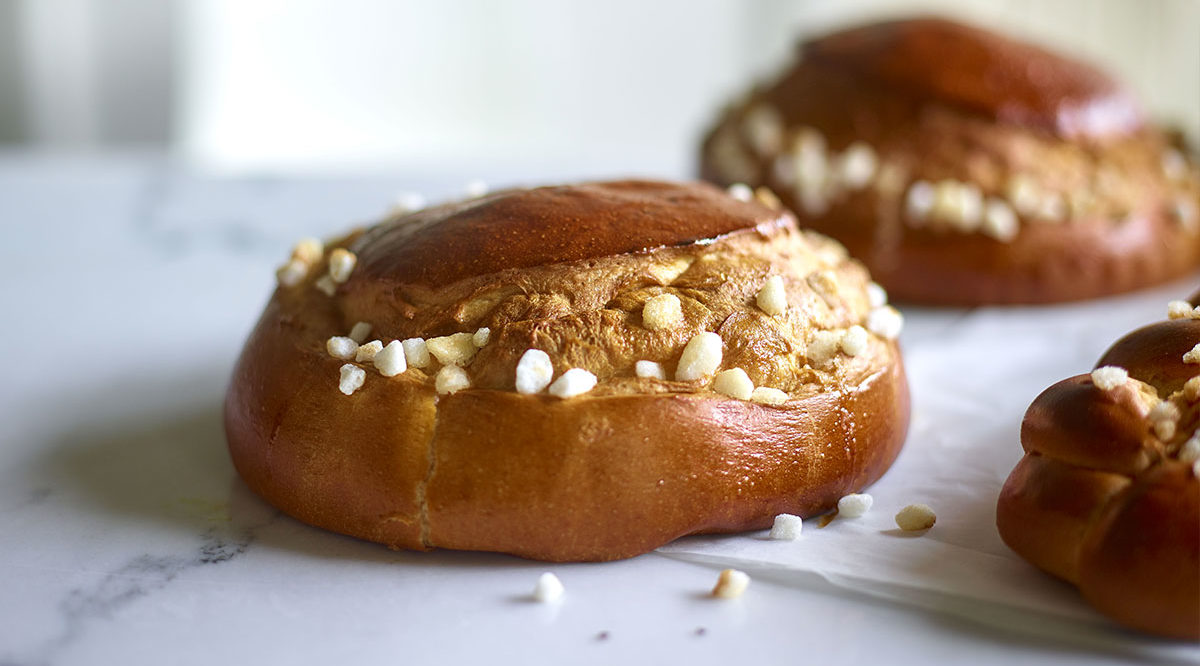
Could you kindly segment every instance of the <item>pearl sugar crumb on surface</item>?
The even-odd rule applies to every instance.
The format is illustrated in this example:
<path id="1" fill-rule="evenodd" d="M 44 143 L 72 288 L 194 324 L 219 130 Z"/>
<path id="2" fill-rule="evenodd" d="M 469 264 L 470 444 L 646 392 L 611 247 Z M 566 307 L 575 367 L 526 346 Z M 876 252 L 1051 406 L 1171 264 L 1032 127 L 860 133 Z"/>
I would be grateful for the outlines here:
<path id="1" fill-rule="evenodd" d="M 354 358 L 358 351 L 359 346 L 357 342 L 350 337 L 342 336 L 333 336 L 326 341 L 326 349 L 330 356 L 342 360 L 350 360 Z"/>
<path id="2" fill-rule="evenodd" d="M 490 328 L 485 327 L 481 327 L 473 334 L 472 339 L 473 344 L 478 348 L 481 348 L 487 345 L 490 340 L 491 332 Z"/>
<path id="3" fill-rule="evenodd" d="M 851 357 L 857 356 L 866 351 L 869 341 L 867 332 L 862 326 L 854 325 L 845 331 L 840 340 L 840 347 L 843 353 Z"/>
<path id="4" fill-rule="evenodd" d="M 425 341 L 427 349 L 441 364 L 463 366 L 469 364 L 478 350 L 474 342 L 474 333 L 456 333 L 451 335 L 432 338 Z"/>
<path id="5" fill-rule="evenodd" d="M 565 588 L 557 576 L 549 571 L 541 575 L 538 579 L 533 592 L 533 597 L 536 601 L 544 603 L 549 603 L 557 601 L 561 599 L 565 592 Z"/>
<path id="6" fill-rule="evenodd" d="M 718 372 L 715 376 L 712 387 L 715 392 L 741 400 L 749 400 L 754 390 L 754 385 L 744 370 L 740 368 L 732 368 Z"/>
<path id="7" fill-rule="evenodd" d="M 294 259 L 287 262 L 276 271 L 276 276 L 278 284 L 285 287 L 292 287 L 301 283 L 307 276 L 310 269 L 310 265 L 304 262 Z"/>
<path id="8" fill-rule="evenodd" d="M 863 516 L 871 507 L 873 503 L 873 497 L 868 494 L 851 493 L 839 499 L 837 506 L 838 516 L 849 518 L 857 518 Z"/>
<path id="9" fill-rule="evenodd" d="M 402 345 L 407 365 L 416 368 L 426 368 L 431 360 L 426 341 L 421 338 L 410 338 L 402 341 Z"/>
<path id="10" fill-rule="evenodd" d="M 373 362 L 377 370 L 385 377 L 392 377 L 407 371 L 407 362 L 402 342 L 394 339 L 373 356 Z"/>
<path id="11" fill-rule="evenodd" d="M 1190 350 L 1183 355 L 1182 359 L 1185 364 L 1200 364 L 1200 343 L 1198 343 Z"/>
<path id="12" fill-rule="evenodd" d="M 781 276 L 776 275 L 768 278 L 756 295 L 756 304 L 761 310 L 769 315 L 774 316 L 781 314 L 787 310 L 787 295 Z"/>
<path id="13" fill-rule="evenodd" d="M 1193 307 L 1190 302 L 1182 300 L 1173 300 L 1168 303 L 1167 312 L 1169 319 L 1200 319 L 1200 307 Z"/>
<path id="14" fill-rule="evenodd" d="M 437 372 L 435 380 L 435 388 L 438 394 L 442 395 L 451 394 L 470 387 L 471 383 L 466 371 L 460 367 L 455 365 L 446 365 Z"/>
<path id="15" fill-rule="evenodd" d="M 335 295 L 337 288 L 337 283 L 328 275 L 323 275 L 314 282 L 314 287 L 319 291 L 327 296 L 332 297 Z"/>
<path id="16" fill-rule="evenodd" d="M 635 365 L 635 373 L 638 378 L 650 378 L 654 379 L 665 380 L 666 376 L 664 367 L 659 363 L 647 360 L 638 360 Z"/>
<path id="17" fill-rule="evenodd" d="M 802 519 L 798 516 L 790 514 L 780 514 L 775 517 L 769 536 L 772 540 L 784 540 L 791 541 L 796 539 L 801 535 L 803 523 Z"/>
<path id="18" fill-rule="evenodd" d="M 643 325 L 646 329 L 654 331 L 673 328 L 684 321 L 680 299 L 673 294 L 661 294 L 647 300 L 643 307 L 642 315 Z"/>
<path id="19" fill-rule="evenodd" d="M 676 381 L 692 381 L 713 375 L 721 365 L 723 351 L 723 342 L 718 334 L 710 332 L 702 332 L 692 337 L 685 347 L 682 354 L 676 370 Z"/>
<path id="20" fill-rule="evenodd" d="M 589 371 L 579 368 L 570 368 L 549 386 L 548 391 L 551 395 L 561 398 L 571 398 L 589 392 L 596 386 L 597 380 L 596 376 Z"/>
<path id="21" fill-rule="evenodd" d="M 888 340 L 895 340 L 903 330 L 903 315 L 892 306 L 883 306 L 873 309 L 868 315 L 866 328 L 872 333 Z"/>
<path id="22" fill-rule="evenodd" d="M 746 573 L 735 569 L 725 569 L 720 572 L 717 582 L 712 591 L 712 596 L 724 599 L 733 599 L 741 597 L 749 586 L 750 578 Z"/>
<path id="23" fill-rule="evenodd" d="M 329 277 L 336 283 L 343 283 L 347 281 L 355 267 L 357 262 L 357 257 L 354 253 L 342 248 L 336 248 L 330 253 L 329 264 Z"/>
<path id="24" fill-rule="evenodd" d="M 515 387 L 518 392 L 524 394 L 535 394 L 540 392 L 550 384 L 553 377 L 553 365 L 548 355 L 544 351 L 536 349 L 529 349 L 522 356 L 517 365 L 515 373 Z"/>
<path id="25" fill-rule="evenodd" d="M 340 373 L 339 390 L 346 395 L 351 395 L 364 384 L 366 375 L 364 370 L 352 364 L 348 363 L 340 367 Z"/>
<path id="26" fill-rule="evenodd" d="M 382 341 L 375 340 L 370 342 L 360 345 L 355 355 L 354 360 L 359 363 L 372 362 L 377 354 L 383 349 Z"/>
<path id="27" fill-rule="evenodd" d="M 753 191 L 749 186 L 744 183 L 734 183 L 727 188 L 727 191 L 730 196 L 740 201 L 747 202 L 751 201 L 754 195 Z"/>
<path id="28" fill-rule="evenodd" d="M 1122 368 L 1114 366 L 1103 366 L 1092 371 L 1091 376 L 1093 382 L 1096 387 L 1102 390 L 1106 391 L 1114 389 L 1125 384 L 1128 379 L 1128 374 L 1126 370 Z"/>
<path id="29" fill-rule="evenodd" d="M 750 397 L 751 402 L 773 406 L 778 406 L 787 402 L 788 398 L 788 394 L 781 390 L 769 387 L 756 387 L 753 391 Z"/>
<path id="30" fill-rule="evenodd" d="M 936 515 L 928 505 L 922 504 L 911 504 L 900 510 L 895 517 L 895 522 L 900 529 L 906 531 L 917 531 L 929 529 L 936 523 Z"/>
<path id="31" fill-rule="evenodd" d="M 362 344 L 370 334 L 373 328 L 370 323 L 360 321 L 353 325 L 348 336 L 356 342 Z"/>

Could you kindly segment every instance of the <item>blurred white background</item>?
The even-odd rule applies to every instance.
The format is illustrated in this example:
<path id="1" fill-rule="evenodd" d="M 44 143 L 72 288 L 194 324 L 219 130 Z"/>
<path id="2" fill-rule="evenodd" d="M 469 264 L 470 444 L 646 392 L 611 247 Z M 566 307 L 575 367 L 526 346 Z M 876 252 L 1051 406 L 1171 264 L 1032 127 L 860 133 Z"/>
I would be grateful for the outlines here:
<path id="1" fill-rule="evenodd" d="M 1156 117 L 1183 126 L 1194 140 L 1200 133 L 1200 3 L 1196 0 L 806 0 L 610 0 L 599 2 L 548 0 L 194 0 L 0 0 L 0 142 L 40 149 L 76 151 L 150 145 L 201 165 L 231 170 L 328 171 L 402 167 L 489 172 L 515 164 L 584 164 L 617 171 L 690 173 L 697 138 L 725 102 L 759 76 L 785 64 L 797 39 L 855 21 L 931 10 L 1008 30 L 1100 64 L 1124 79 Z"/>

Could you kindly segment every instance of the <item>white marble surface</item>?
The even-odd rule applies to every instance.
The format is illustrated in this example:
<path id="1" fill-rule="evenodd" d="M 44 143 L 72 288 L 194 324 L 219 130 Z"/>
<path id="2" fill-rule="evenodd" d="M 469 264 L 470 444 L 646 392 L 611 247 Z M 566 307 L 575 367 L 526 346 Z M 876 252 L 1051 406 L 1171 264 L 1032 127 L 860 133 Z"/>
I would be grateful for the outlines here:
<path id="1" fill-rule="evenodd" d="M 498 555 L 443 552 L 403 553 L 317 530 L 282 516 L 251 494 L 235 476 L 224 449 L 218 410 L 232 361 L 273 285 L 272 269 L 296 236 L 330 233 L 379 214 L 401 189 L 452 192 L 460 181 L 433 176 L 324 179 L 220 179 L 195 176 L 141 155 L 66 159 L 0 153 L 0 368 L 0 664 L 405 663 L 415 659 L 512 663 L 728 663 L 734 659 L 766 663 L 1113 663 L 1138 660 L 1198 661 L 1196 648 L 1134 636 L 1092 617 L 1068 589 L 1028 569 L 1017 574 L 1089 622 L 1087 633 L 1068 626 L 1038 631 L 1021 618 L 896 588 L 887 594 L 828 575 L 806 576 L 762 564 L 783 559 L 756 535 L 686 541 L 668 550 L 617 563 L 549 566 Z M 953 439 L 959 456 L 996 446 L 962 483 L 961 505 L 939 507 L 939 525 L 920 541 L 905 541 L 935 556 L 954 545 L 1004 557 L 990 524 L 996 489 L 1019 454 L 1016 437 L 1021 411 L 1041 386 L 1083 370 L 1116 336 L 1161 314 L 1167 298 L 1188 293 L 1194 280 L 1147 292 L 1068 308 L 910 312 L 905 337 L 916 405 L 910 450 Z M 730 561 L 749 561 L 758 573 L 744 598 L 727 603 L 705 597 L 718 569 Z M 546 607 L 527 599 L 539 573 L 553 569 L 568 588 L 563 603 Z M 918 453 L 906 453 L 875 491 L 889 501 L 916 474 Z M 936 415 L 956 412 L 987 417 L 948 436 Z M 862 549 L 887 548 L 885 538 L 864 527 Z M 810 526 L 795 549 L 824 537 Z"/>

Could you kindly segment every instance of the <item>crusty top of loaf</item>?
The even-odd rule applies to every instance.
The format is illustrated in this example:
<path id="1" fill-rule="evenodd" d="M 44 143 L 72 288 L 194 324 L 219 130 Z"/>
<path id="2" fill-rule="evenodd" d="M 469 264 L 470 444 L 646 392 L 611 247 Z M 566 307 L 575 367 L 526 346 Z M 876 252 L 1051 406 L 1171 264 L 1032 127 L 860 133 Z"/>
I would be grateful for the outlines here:
<path id="1" fill-rule="evenodd" d="M 435 286 L 510 269 L 521 269 L 604 257 L 709 240 L 741 230 L 781 228 L 790 223 L 782 214 L 756 202 L 742 202 L 709 185 L 630 180 L 498 191 L 480 198 L 440 205 L 372 227 L 350 246 L 359 256 L 359 271 L 366 277 L 406 284 Z"/>
<path id="2" fill-rule="evenodd" d="M 792 215 L 761 203 L 741 201 L 713 186 L 625 181 L 505 191 L 489 197 L 401 215 L 329 245 L 353 250 L 358 260 L 350 275 L 328 296 L 314 284 L 330 265 L 323 258 L 300 284 L 279 289 L 276 296 L 291 325 L 313 329 L 293 336 L 318 356 L 328 357 L 326 341 L 365 321 L 378 341 L 434 338 L 489 329 L 488 340 L 463 365 L 473 388 L 512 391 L 518 361 L 529 348 L 547 352 L 557 375 L 571 368 L 584 368 L 600 380 L 591 396 L 704 390 L 705 382 L 644 379 L 635 373 L 637 361 L 661 362 L 667 377 L 674 377 L 685 345 L 700 332 L 716 333 L 724 343 L 722 369 L 741 368 L 756 386 L 774 388 L 799 399 L 844 384 L 854 385 L 894 361 L 895 347 L 886 333 L 864 330 L 857 354 L 842 354 L 839 341 L 854 326 L 872 329 L 868 320 L 875 310 L 891 310 L 869 298 L 867 272 L 835 241 L 797 228 Z M 666 326 L 646 326 L 644 309 L 649 298 L 670 295 L 679 303 L 679 319 Z M 758 306 L 758 293 L 771 278 L 779 279 L 788 308 L 772 315 Z M 440 365 L 408 369 L 406 378 L 431 383 Z"/>
<path id="3" fill-rule="evenodd" d="M 1142 126 L 1142 114 L 1131 97 L 1115 81 L 1096 68 L 1049 51 L 981 29 L 938 18 L 923 18 L 877 23 L 845 30 L 803 44 L 802 53 L 809 62 L 846 70 L 918 96 L 950 104 L 1003 122 L 1043 129 L 1067 136 L 1103 135 L 1132 132 Z"/>

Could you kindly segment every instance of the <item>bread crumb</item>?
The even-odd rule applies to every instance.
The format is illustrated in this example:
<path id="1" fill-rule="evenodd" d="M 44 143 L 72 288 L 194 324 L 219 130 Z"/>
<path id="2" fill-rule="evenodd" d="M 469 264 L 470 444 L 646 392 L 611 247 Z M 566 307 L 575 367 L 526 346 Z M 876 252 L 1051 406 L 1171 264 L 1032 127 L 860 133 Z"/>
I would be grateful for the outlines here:
<path id="1" fill-rule="evenodd" d="M 649 378 L 662 380 L 666 380 L 665 370 L 662 364 L 647 360 L 640 360 L 635 363 L 635 373 L 638 378 Z"/>
<path id="2" fill-rule="evenodd" d="M 721 364 L 723 352 L 723 342 L 718 334 L 711 332 L 702 332 L 692 337 L 684 348 L 676 370 L 676 381 L 692 381 L 713 375 Z"/>
<path id="3" fill-rule="evenodd" d="M 401 341 L 393 340 L 374 355 L 373 362 L 377 370 L 385 377 L 392 377 L 407 371 L 406 355 Z"/>
<path id="4" fill-rule="evenodd" d="M 802 518 L 798 516 L 786 513 L 775 516 L 773 524 L 769 536 L 772 540 L 781 540 L 792 541 L 797 539 L 801 535 L 803 524 Z"/>
<path id="5" fill-rule="evenodd" d="M 733 368 L 719 372 L 715 375 L 712 387 L 714 391 L 727 396 L 742 400 L 749 400 L 754 390 L 754 385 L 744 370 L 740 368 Z"/>
<path id="6" fill-rule="evenodd" d="M 840 340 L 840 347 L 843 353 L 851 357 L 857 356 L 867 350 L 868 341 L 868 333 L 862 326 L 854 325 L 845 331 Z"/>
<path id="7" fill-rule="evenodd" d="M 537 394 L 550 384 L 553 377 L 553 365 L 549 357 L 544 351 L 536 349 L 529 349 L 523 354 L 516 367 L 515 387 L 518 392 L 524 394 Z"/>
<path id="8" fill-rule="evenodd" d="M 883 306 L 872 310 L 868 315 L 866 328 L 872 333 L 885 339 L 892 340 L 896 339 L 902 331 L 904 322 L 902 314 L 892 306 Z"/>
<path id="9" fill-rule="evenodd" d="M 339 390 L 346 395 L 351 395 L 364 384 L 366 375 L 364 370 L 352 364 L 348 363 L 340 367 L 340 373 Z"/>
<path id="10" fill-rule="evenodd" d="M 759 308 L 769 315 L 774 316 L 784 313 L 788 307 L 787 294 L 781 276 L 775 275 L 768 278 L 756 295 L 756 303 Z"/>
<path id="11" fill-rule="evenodd" d="M 1182 300 L 1173 300 L 1168 303 L 1167 312 L 1168 318 L 1172 320 L 1179 319 L 1200 319 L 1200 307 L 1193 307 L 1190 302 Z"/>
<path id="12" fill-rule="evenodd" d="M 731 185 L 727 188 L 727 193 L 735 199 L 745 202 L 750 202 L 753 198 L 753 191 L 747 184 L 738 182 Z"/>
<path id="13" fill-rule="evenodd" d="M 472 342 L 476 348 L 481 348 L 487 345 L 490 339 L 491 332 L 489 327 L 481 327 L 472 335 Z"/>
<path id="14" fill-rule="evenodd" d="M 788 399 L 788 394 L 781 390 L 775 388 L 765 387 L 756 387 L 753 391 L 750 397 L 751 402 L 773 406 L 783 405 Z"/>
<path id="15" fill-rule="evenodd" d="M 733 569 L 725 569 L 720 572 L 717 582 L 712 591 L 712 596 L 725 599 L 734 599 L 742 596 L 750 583 L 750 577 L 745 573 L 741 571 Z"/>
<path id="16" fill-rule="evenodd" d="M 426 341 L 418 337 L 403 340 L 402 343 L 407 365 L 414 368 L 424 368 L 428 366 L 430 359 Z"/>
<path id="17" fill-rule="evenodd" d="M 563 597 L 565 590 L 564 586 L 556 575 L 547 571 L 539 577 L 533 591 L 533 597 L 536 601 L 544 603 L 551 603 L 559 600 Z"/>
<path id="18" fill-rule="evenodd" d="M 382 341 L 375 340 L 359 346 L 355 356 L 355 361 L 359 363 L 369 362 L 373 362 L 375 357 L 383 348 Z"/>
<path id="19" fill-rule="evenodd" d="M 277 283 L 284 287 L 293 287 L 301 283 L 307 277 L 311 265 L 293 258 L 276 270 Z"/>
<path id="20" fill-rule="evenodd" d="M 922 504 L 910 504 L 899 511 L 894 518 L 898 527 L 905 531 L 916 531 L 930 529 L 936 522 L 936 515 L 928 505 Z"/>
<path id="21" fill-rule="evenodd" d="M 672 328 L 682 323 L 684 319 L 680 300 L 676 295 L 667 293 L 652 297 L 646 301 L 643 307 L 642 316 L 643 325 L 646 329 L 654 331 Z"/>
<path id="22" fill-rule="evenodd" d="M 329 275 L 323 275 L 314 282 L 314 287 L 327 296 L 332 297 L 335 295 L 337 289 L 337 285 Z"/>
<path id="23" fill-rule="evenodd" d="M 1091 376 L 1094 385 L 1098 388 L 1105 391 L 1111 390 L 1125 384 L 1128 379 L 1128 374 L 1126 370 L 1122 368 L 1114 366 L 1103 366 L 1092 371 Z"/>
<path id="24" fill-rule="evenodd" d="M 438 394 L 452 394 L 471 386 L 470 380 L 465 370 L 457 365 L 446 365 L 438 371 L 435 380 L 435 388 Z"/>
<path id="25" fill-rule="evenodd" d="M 549 386 L 548 391 L 551 395 L 561 398 L 571 398 L 589 392 L 596 386 L 597 380 L 596 376 L 589 371 L 579 368 L 570 368 Z"/>
<path id="26" fill-rule="evenodd" d="M 871 281 L 867 286 L 868 303 L 872 309 L 880 308 L 888 303 L 888 296 L 886 291 L 880 284 Z"/>
<path id="27" fill-rule="evenodd" d="M 473 334 L 469 333 L 456 333 L 448 336 L 437 337 L 426 340 L 427 349 L 441 364 L 463 366 L 469 364 L 478 350 L 474 343 Z"/>
<path id="28" fill-rule="evenodd" d="M 1184 354 L 1182 358 L 1183 362 L 1187 364 L 1200 364 L 1200 343 L 1198 343 L 1189 351 Z"/>
<path id="29" fill-rule="evenodd" d="M 869 494 L 850 493 L 839 499 L 837 506 L 839 516 L 849 518 L 858 518 L 865 514 L 871 507 L 873 503 L 873 497 Z"/>
<path id="30" fill-rule="evenodd" d="M 341 336 L 335 336 L 328 339 L 326 343 L 326 351 L 333 357 L 342 360 L 350 360 L 354 358 L 357 353 L 359 346 L 357 342 L 349 337 Z"/>
<path id="31" fill-rule="evenodd" d="M 365 341 L 370 334 L 373 328 L 370 323 L 360 321 L 353 325 L 349 334 L 348 337 L 361 344 Z"/>
<path id="32" fill-rule="evenodd" d="M 355 254 L 343 248 L 336 248 L 330 253 L 329 262 L 329 276 L 335 283 L 343 283 L 347 281 L 356 266 L 357 258 Z"/>

